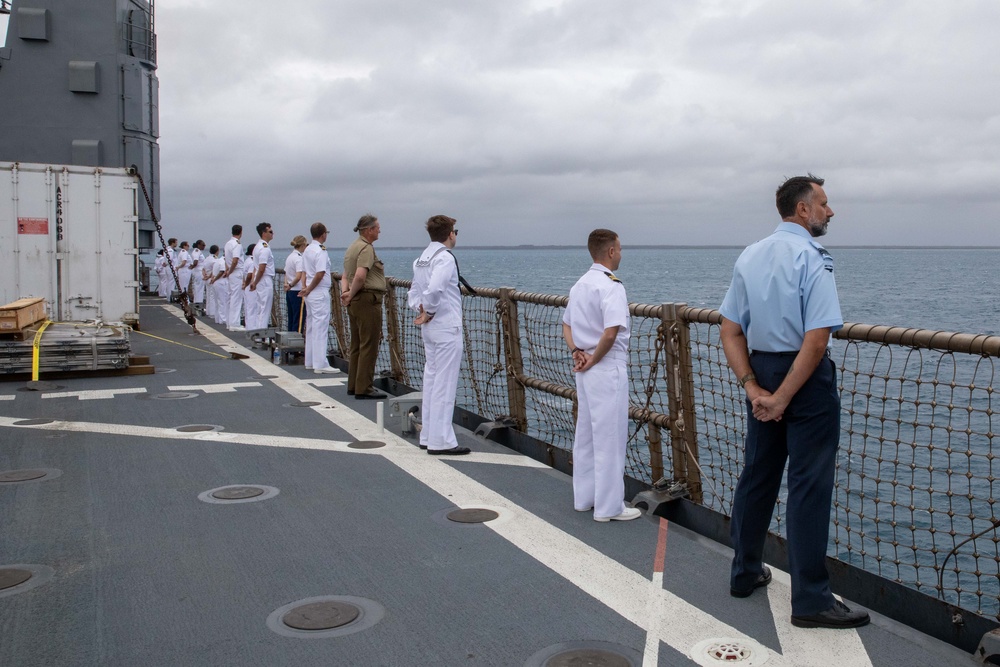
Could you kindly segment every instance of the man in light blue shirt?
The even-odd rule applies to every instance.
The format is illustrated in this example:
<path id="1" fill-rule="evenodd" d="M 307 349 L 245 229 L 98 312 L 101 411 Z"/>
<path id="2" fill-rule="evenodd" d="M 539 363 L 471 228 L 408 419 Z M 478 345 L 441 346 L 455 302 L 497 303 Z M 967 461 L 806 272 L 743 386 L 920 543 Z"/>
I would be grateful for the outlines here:
<path id="1" fill-rule="evenodd" d="M 736 262 L 731 285 L 720 309 L 723 319 L 720 336 L 728 362 L 747 395 L 747 430 L 744 467 L 734 495 L 731 529 L 734 552 L 730 584 L 732 597 L 744 598 L 771 581 L 771 572 L 762 562 L 764 543 L 787 459 L 788 465 L 788 496 L 785 513 L 792 592 L 792 624 L 799 627 L 848 628 L 868 624 L 869 616 L 865 611 L 853 611 L 833 597 L 825 564 L 836 454 L 840 432 L 840 405 L 835 366 L 828 353 L 830 335 L 843 326 L 833 270 L 833 257 L 814 239 L 825 234 L 832 215 L 821 179 L 812 175 L 790 178 L 776 191 L 776 203 L 782 221 L 772 235 L 748 247 Z"/>

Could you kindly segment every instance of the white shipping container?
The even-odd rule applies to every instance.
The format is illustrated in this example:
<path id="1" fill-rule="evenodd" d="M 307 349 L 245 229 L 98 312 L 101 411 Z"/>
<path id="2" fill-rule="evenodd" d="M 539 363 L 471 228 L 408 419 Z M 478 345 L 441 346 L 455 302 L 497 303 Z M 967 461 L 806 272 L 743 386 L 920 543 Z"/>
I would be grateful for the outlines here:
<path id="1" fill-rule="evenodd" d="M 98 319 L 108 322 L 138 323 L 139 289 L 137 235 L 137 179 L 122 168 L 111 168 L 0 162 L 0 305 L 25 297 L 45 298 L 50 319 L 57 321 L 86 321 Z"/>

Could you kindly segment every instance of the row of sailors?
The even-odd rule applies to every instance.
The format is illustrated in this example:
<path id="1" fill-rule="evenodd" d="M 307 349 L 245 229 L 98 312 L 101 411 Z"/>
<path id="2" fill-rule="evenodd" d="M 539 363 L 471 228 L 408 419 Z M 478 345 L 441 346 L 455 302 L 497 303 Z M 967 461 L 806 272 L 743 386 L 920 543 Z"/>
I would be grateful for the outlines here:
<path id="1" fill-rule="evenodd" d="M 204 253 L 205 243 L 201 240 L 196 241 L 192 250 L 185 241 L 178 248 L 176 239 L 169 239 L 166 251 L 160 250 L 153 267 L 159 278 L 158 295 L 167 298 L 174 291 L 189 292 L 195 304 L 204 304 L 205 314 L 231 331 L 258 330 L 267 328 L 270 320 L 275 272 L 273 254 L 269 243 L 274 234 L 270 224 L 262 223 L 257 226 L 260 242 L 249 245 L 245 254 L 241 243 L 242 227 L 235 224 L 232 237 L 221 252 L 217 245 L 211 245 L 207 257 Z M 305 237 L 298 237 L 305 246 Z M 300 312 L 296 304 L 295 314 Z"/>

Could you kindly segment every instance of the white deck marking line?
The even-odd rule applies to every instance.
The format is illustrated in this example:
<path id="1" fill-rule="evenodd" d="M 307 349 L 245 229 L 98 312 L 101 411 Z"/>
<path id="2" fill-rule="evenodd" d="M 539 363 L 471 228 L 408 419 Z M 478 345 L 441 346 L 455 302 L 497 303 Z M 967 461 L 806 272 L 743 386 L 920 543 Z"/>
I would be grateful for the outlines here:
<path id="1" fill-rule="evenodd" d="M 343 386 L 342 385 L 346 384 L 346 379 L 342 378 L 325 378 L 321 379 L 313 379 L 306 381 L 310 384 L 316 387 Z"/>
<path id="2" fill-rule="evenodd" d="M 774 617 L 776 631 L 783 650 L 789 654 L 794 653 L 798 658 L 798 663 L 804 667 L 827 667 L 831 665 L 849 665 L 853 667 L 873 667 L 856 629 L 840 630 L 796 628 L 790 624 L 791 608 L 790 596 L 784 589 L 790 590 L 790 577 L 788 573 L 770 566 L 773 577 L 772 584 L 766 588 L 771 611 Z M 772 590 L 775 582 L 782 583 L 782 591 Z"/>
<path id="3" fill-rule="evenodd" d="M 0 395 L 0 400 L 15 400 L 16 396 L 14 395 Z"/>
<path id="4" fill-rule="evenodd" d="M 185 392 L 196 391 L 201 391 L 207 394 L 224 393 L 231 393 L 236 392 L 236 388 L 259 387 L 263 385 L 259 382 L 238 382 L 236 383 L 213 384 L 197 385 L 173 386 L 167 387 L 171 391 Z"/>
<path id="5" fill-rule="evenodd" d="M 89 400 L 112 399 L 119 395 L 137 394 L 146 392 L 146 388 L 118 388 L 120 389 L 98 390 L 89 390 L 62 392 L 43 393 L 41 399 L 62 398 L 70 398 L 75 397 L 79 400 Z"/>
<path id="6" fill-rule="evenodd" d="M 650 580 L 615 561 L 467 476 L 437 457 L 429 456 L 389 431 L 379 435 L 375 424 L 352 410 L 316 410 L 324 418 L 360 439 L 384 440 L 389 447 L 369 451 L 380 455 L 451 502 L 471 506 L 481 503 L 510 509 L 520 520 L 486 525 L 519 549 L 639 627 L 656 634 L 664 642 L 685 655 L 697 641 L 714 637 L 729 637 L 757 641 L 668 591 L 661 589 L 657 603 L 663 611 L 658 620 L 647 618 Z M 221 347 L 249 353 L 249 358 L 241 361 L 260 374 L 279 374 L 272 382 L 297 399 L 331 401 L 325 394 L 213 330 L 205 330 L 206 338 Z M 797 642 L 778 653 L 769 650 L 768 665 L 797 667 L 803 663 Z M 844 656 L 839 667 L 858 667 L 871 665 L 862 644 L 858 655 Z M 790 604 L 790 588 L 771 584 L 769 593 L 781 591 Z M 775 621 L 788 633 L 792 632 L 788 615 Z M 184 319 L 180 310 L 171 306 L 163 306 L 179 318 Z M 628 524 L 612 524 L 607 528 L 628 531 Z"/>

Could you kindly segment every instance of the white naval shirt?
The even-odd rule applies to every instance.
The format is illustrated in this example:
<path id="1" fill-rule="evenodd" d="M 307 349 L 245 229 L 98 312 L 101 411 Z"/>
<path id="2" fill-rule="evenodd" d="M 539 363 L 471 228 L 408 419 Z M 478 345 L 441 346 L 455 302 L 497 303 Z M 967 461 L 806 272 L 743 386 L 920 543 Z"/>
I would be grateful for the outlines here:
<path id="1" fill-rule="evenodd" d="M 237 265 L 230 277 L 236 276 L 241 278 L 243 268 L 242 263 L 242 259 L 244 255 L 243 248 L 238 238 L 232 237 L 226 244 L 224 248 L 224 257 L 225 265 L 227 270 L 232 265 L 234 257 L 238 259 Z"/>
<path id="2" fill-rule="evenodd" d="M 627 298 L 623 284 L 615 279 L 611 270 L 595 262 L 570 290 L 569 303 L 564 313 L 563 322 L 571 327 L 574 344 L 588 353 L 593 353 L 605 329 L 616 326 L 620 327 L 609 354 L 627 355 L 630 333 L 630 316 Z"/>
<path id="3" fill-rule="evenodd" d="M 431 242 L 418 259 L 413 262 L 414 278 L 408 294 L 408 307 L 415 311 L 419 311 L 421 304 L 425 312 L 431 313 L 435 316 L 424 326 L 431 326 L 435 328 L 462 327 L 462 298 L 459 286 L 457 263 L 444 244 L 437 242 Z"/>
<path id="4" fill-rule="evenodd" d="M 331 268 L 331 261 L 328 253 L 321 245 L 318 240 L 312 240 L 303 253 L 303 268 L 306 284 L 303 288 L 308 287 L 311 282 L 317 273 L 322 271 L 326 273 L 314 290 L 322 290 L 329 291 L 332 283 L 330 274 Z"/>
<path id="5" fill-rule="evenodd" d="M 252 255 L 253 259 L 254 272 L 262 264 L 267 265 L 263 276 L 272 277 L 275 275 L 274 261 L 272 251 L 266 242 L 262 241 L 256 244 Z"/>
<path id="6" fill-rule="evenodd" d="M 293 249 L 291 253 L 287 256 L 284 267 L 285 277 L 285 282 L 291 285 L 290 289 L 294 289 L 300 292 L 305 286 L 301 284 L 296 284 L 297 275 L 302 269 L 302 252 Z"/>

